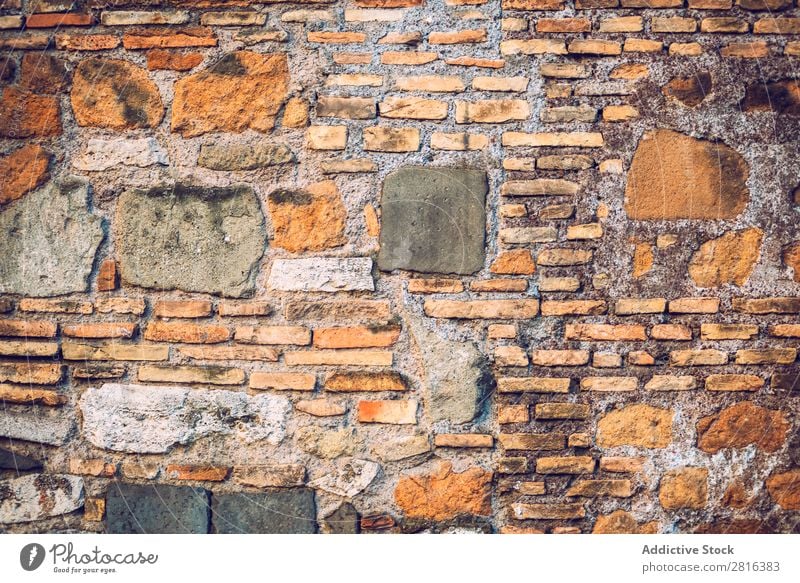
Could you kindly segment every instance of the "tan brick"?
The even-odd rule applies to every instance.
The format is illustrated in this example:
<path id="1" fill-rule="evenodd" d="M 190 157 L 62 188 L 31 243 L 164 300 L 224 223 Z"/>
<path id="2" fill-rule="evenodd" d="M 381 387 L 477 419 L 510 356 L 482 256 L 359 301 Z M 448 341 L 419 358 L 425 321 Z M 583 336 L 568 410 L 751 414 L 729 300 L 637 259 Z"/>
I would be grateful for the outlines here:
<path id="1" fill-rule="evenodd" d="M 68 402 L 65 396 L 51 390 L 34 389 L 29 386 L 16 386 L 8 384 L 0 383 L 0 401 L 5 403 L 32 405 L 56 406 Z M 9 380 L 27 385 L 32 384 L 52 384 L 57 381 L 49 381 L 45 378 L 41 378 L 41 374 L 37 372 L 39 378 L 26 374 L 24 370 L 21 376 L 17 376 L 16 371 L 10 370 L 7 365 L 0 364 L 0 380 Z M 31 384 L 27 379 L 31 378 L 36 382 Z"/>
<path id="2" fill-rule="evenodd" d="M 422 33 L 417 31 L 413 31 L 411 32 L 388 32 L 378 41 L 378 45 L 395 44 L 415 46 L 422 42 Z"/>
<path id="3" fill-rule="evenodd" d="M 671 43 L 669 46 L 669 56 L 700 56 L 703 52 L 703 48 L 699 43 L 693 42 L 688 43 Z"/>
<path id="4" fill-rule="evenodd" d="M 742 298 L 733 298 L 732 303 L 734 311 L 755 314 L 795 314 L 800 313 L 800 297 L 775 297 L 773 298 L 756 298 L 752 299 Z"/>
<path id="5" fill-rule="evenodd" d="M 227 327 L 216 325 L 208 325 L 167 321 L 151 321 L 145 330 L 143 337 L 147 340 L 161 342 L 177 342 L 197 344 L 210 344 L 224 342 L 231 338 L 231 331 Z"/>
<path id="6" fill-rule="evenodd" d="M 719 312 L 720 301 L 719 298 L 707 297 L 688 297 L 686 298 L 680 298 L 670 301 L 668 309 L 670 313 L 693 314 L 707 314 Z"/>
<path id="7" fill-rule="evenodd" d="M 322 398 L 320 399 L 310 399 L 298 401 L 294 404 L 296 410 L 316 417 L 331 417 L 344 415 L 348 410 L 345 405 L 337 401 Z"/>
<path id="8" fill-rule="evenodd" d="M 661 313 L 665 311 L 666 307 L 666 300 L 663 298 L 623 298 L 616 301 L 614 312 L 618 315 L 648 314 L 655 313 Z"/>
<path id="9" fill-rule="evenodd" d="M 69 473 L 80 475 L 88 475 L 98 477 L 113 477 L 117 471 L 117 464 L 108 462 L 102 459 L 87 459 L 72 457 L 69 460 Z"/>
<path id="10" fill-rule="evenodd" d="M 105 509 L 106 501 L 104 498 L 86 497 L 84 504 L 84 511 L 83 520 L 90 522 L 101 522 L 105 516 Z"/>
<path id="11" fill-rule="evenodd" d="M 569 393 L 570 378 L 532 377 L 502 377 L 497 379 L 497 391 L 500 393 L 520 393 L 524 392 L 547 393 Z"/>
<path id="12" fill-rule="evenodd" d="M 169 347 L 156 345 L 117 344 L 93 345 L 69 342 L 63 342 L 62 347 L 62 355 L 65 360 L 89 360 L 93 361 L 102 360 L 135 361 L 161 361 L 169 359 Z"/>
<path id="13" fill-rule="evenodd" d="M 523 100 L 478 100 L 469 102 L 461 101 L 456 101 L 455 117 L 456 123 L 502 123 L 529 119 L 530 114 L 530 107 L 527 101 Z"/>
<path id="14" fill-rule="evenodd" d="M 477 91 L 512 92 L 525 92 L 529 83 L 529 78 L 520 76 L 516 77 L 480 76 L 476 76 L 472 82 L 472 88 Z"/>
<path id="15" fill-rule="evenodd" d="M 158 462 L 150 461 L 143 461 L 139 458 L 134 461 L 124 461 L 121 465 L 121 475 L 126 478 L 131 479 L 142 479 L 147 480 L 156 478 L 161 470 Z"/>
<path id="16" fill-rule="evenodd" d="M 776 364 L 793 364 L 797 357 L 797 348 L 771 348 L 769 349 L 744 349 L 736 351 L 735 360 L 736 364 L 747 365 Z"/>
<path id="17" fill-rule="evenodd" d="M 280 390 L 313 391 L 316 384 L 316 378 L 314 374 L 281 372 L 254 371 L 250 376 L 249 383 L 251 389 L 269 390 L 267 389 Z"/>
<path id="18" fill-rule="evenodd" d="M 234 339 L 238 342 L 250 344 L 275 345 L 310 345 L 312 336 L 311 330 L 303 326 L 238 326 L 235 328 Z"/>
<path id="19" fill-rule="evenodd" d="M 400 326 L 388 326 L 384 327 L 348 327 L 315 329 L 313 335 L 313 345 L 318 348 L 353 348 L 384 347 L 393 345 L 399 337 L 401 330 Z"/>
<path id="20" fill-rule="evenodd" d="M 582 366 L 588 364 L 590 353 L 584 350 L 533 350 L 531 353 L 531 363 L 538 366 Z"/>
<path id="21" fill-rule="evenodd" d="M 607 456 L 601 458 L 599 467 L 601 471 L 616 473 L 638 473 L 643 471 L 646 458 L 642 457 L 631 457 Z"/>
<path id="22" fill-rule="evenodd" d="M 309 31 L 307 34 L 307 40 L 311 43 L 334 44 L 360 44 L 365 42 L 367 38 L 366 33 L 354 32 L 337 32 L 315 31 Z"/>
<path id="23" fill-rule="evenodd" d="M 701 339 L 706 340 L 750 340 L 759 333 L 759 328 L 757 325 L 745 324 L 727 324 L 703 323 L 701 326 Z"/>
<path id="24" fill-rule="evenodd" d="M 5 320 L 0 320 L 0 336 L 13 337 L 52 338 L 56 336 L 57 327 L 55 323 L 43 321 Z"/>
<path id="25" fill-rule="evenodd" d="M 538 255 L 536 261 L 537 265 L 542 266 L 560 267 L 576 265 L 583 265 L 592 261 L 592 251 L 584 249 L 568 249 L 546 249 L 541 251 Z"/>
<path id="26" fill-rule="evenodd" d="M 359 422 L 366 423 L 403 424 L 416 424 L 416 416 L 418 405 L 417 401 L 413 400 L 385 400 L 381 401 L 358 401 L 358 407 L 357 418 Z"/>
<path id="27" fill-rule="evenodd" d="M 494 351 L 494 363 L 496 366 L 509 367 L 520 366 L 525 368 L 528 364 L 528 359 L 527 355 L 523 349 L 517 346 L 497 346 Z"/>
<path id="28" fill-rule="evenodd" d="M 691 340 L 693 336 L 692 331 L 688 326 L 680 324 L 656 324 L 651 328 L 650 335 L 651 338 L 657 340 L 665 340 L 686 341 Z"/>
<path id="29" fill-rule="evenodd" d="M 123 338 L 128 339 L 132 337 L 137 327 L 135 323 L 115 322 L 106 322 L 104 323 L 92 323 L 69 325 L 63 327 L 62 332 L 64 336 L 71 337 L 89 339 L 116 338 Z"/>
<path id="30" fill-rule="evenodd" d="M 460 92 L 464 90 L 465 86 L 463 80 L 457 76 L 429 75 L 420 75 L 416 76 L 404 76 L 398 77 L 395 81 L 394 86 L 395 90 L 406 91 L 437 92 Z"/>
<path id="31" fill-rule="evenodd" d="M 679 17 L 653 17 L 651 20 L 651 32 L 658 33 L 691 33 L 697 31 L 697 23 L 694 18 L 686 17 Z"/>
<path id="32" fill-rule="evenodd" d="M 388 51 L 381 54 L 381 63 L 385 65 L 425 65 L 438 59 L 438 54 L 433 52 L 401 51 Z"/>
<path id="33" fill-rule="evenodd" d="M 523 279 L 513 279 L 508 278 L 504 279 L 497 279 L 477 280 L 470 283 L 470 290 L 474 292 L 500 293 L 503 292 L 515 293 L 526 292 L 528 285 L 527 281 Z"/>
<path id="34" fill-rule="evenodd" d="M 569 403 L 539 403 L 535 405 L 535 416 L 537 420 L 584 420 L 589 418 L 590 414 L 590 406 L 585 404 Z"/>
<path id="35" fill-rule="evenodd" d="M 594 352 L 592 359 L 592 366 L 595 368 L 618 368 L 622 366 L 622 356 L 616 353 L 602 352 Z"/>
<path id="36" fill-rule="evenodd" d="M 601 238 L 604 233 L 604 229 L 600 223 L 588 223 L 584 224 L 572 225 L 568 226 L 566 236 L 567 240 L 589 240 Z"/>
<path id="37" fill-rule="evenodd" d="M 548 179 L 519 180 L 513 180 L 504 182 L 501 188 L 501 194 L 504 196 L 572 196 L 577 194 L 580 190 L 580 184 L 569 180 L 561 179 Z"/>
<path id="38" fill-rule="evenodd" d="M 582 39 L 580 40 L 572 40 L 568 46 L 569 53 L 595 55 L 619 55 L 622 51 L 620 44 L 616 41 L 612 41 L 592 39 Z"/>
<path id="39" fill-rule="evenodd" d="M 626 16 L 624 17 L 620 17 L 608 18 L 601 21 L 598 30 L 599 32 L 610 33 L 633 32 L 641 32 L 644 28 L 642 16 Z"/>
<path id="40" fill-rule="evenodd" d="M 0 363 L 0 383 L 4 382 L 24 384 L 37 384 L 49 385 L 58 383 L 62 377 L 62 368 L 61 364 L 33 363 L 18 362 L 20 363 Z"/>
<path id="41" fill-rule="evenodd" d="M 316 110 L 317 117 L 329 117 L 356 120 L 363 120 L 374 119 L 376 116 L 376 107 L 374 98 L 326 96 L 320 96 L 317 101 Z"/>
<path id="42" fill-rule="evenodd" d="M 543 300 L 541 304 L 541 316 L 596 315 L 607 313 L 607 306 L 605 300 Z"/>
<path id="43" fill-rule="evenodd" d="M 769 56 L 769 47 L 767 43 L 762 41 L 753 42 L 731 43 L 720 49 L 720 54 L 725 57 L 752 58 L 764 58 Z"/>
<path id="44" fill-rule="evenodd" d="M 771 336 L 782 337 L 796 338 L 800 337 L 800 324 L 778 324 L 769 326 L 769 333 Z M 749 329 L 756 328 L 752 331 L 752 335 L 758 334 L 758 326 L 749 326 Z M 749 337 L 743 339 L 751 339 Z M 747 326 L 749 325 L 739 325 L 742 326 Z"/>
<path id="45" fill-rule="evenodd" d="M 710 391 L 755 391 L 763 387 L 764 383 L 764 379 L 756 375 L 740 374 L 714 374 L 707 377 L 705 383 L 705 388 Z"/>
<path id="46" fill-rule="evenodd" d="M 498 410 L 497 419 L 499 424 L 522 423 L 527 423 L 530 418 L 527 405 L 522 404 L 520 405 L 499 405 Z"/>
<path id="47" fill-rule="evenodd" d="M 490 324 L 487 329 L 487 337 L 490 339 L 511 339 L 516 338 L 517 330 L 515 324 Z"/>
<path id="48" fill-rule="evenodd" d="M 635 391 L 638 387 L 638 379 L 635 377 L 589 377 L 581 379 L 580 384 L 581 389 L 600 392 Z"/>
<path id="49" fill-rule="evenodd" d="M 741 33 L 748 32 L 749 28 L 749 24 L 745 21 L 737 18 L 727 17 L 708 17 L 701 20 L 700 31 L 706 33 Z"/>
<path id="50" fill-rule="evenodd" d="M 540 66 L 540 74 L 544 77 L 551 78 L 574 79 L 586 78 L 590 76 L 591 72 L 589 68 L 584 65 L 568 63 L 542 63 Z"/>
<path id="51" fill-rule="evenodd" d="M 635 107 L 628 105 L 610 105 L 603 108 L 602 115 L 603 122 L 625 122 L 640 117 L 640 113 Z"/>
<path id="52" fill-rule="evenodd" d="M 596 462 L 592 457 L 586 456 L 558 456 L 554 457 L 541 457 L 536 460 L 536 469 L 537 473 L 546 474 L 579 474 L 592 473 L 595 468 Z"/>
<path id="53" fill-rule="evenodd" d="M 66 314 L 76 314 L 87 315 L 93 313 L 93 307 L 91 303 L 77 300 L 53 300 L 45 299 L 23 298 L 18 305 L 20 311 L 27 312 L 59 313 Z"/>
<path id="54" fill-rule="evenodd" d="M 290 366 L 305 365 L 355 366 L 391 366 L 393 359 L 392 352 L 386 351 L 352 350 L 320 350 L 318 351 L 300 351 L 288 352 L 284 354 L 285 363 Z"/>
<path id="55" fill-rule="evenodd" d="M 438 278 L 430 279 L 413 279 L 408 281 L 408 293 L 422 293 L 426 294 L 433 293 L 461 293 L 464 289 L 463 283 L 459 280 Z"/>
<path id="56" fill-rule="evenodd" d="M 540 277 L 538 287 L 540 292 L 575 292 L 579 290 L 581 286 L 580 279 L 573 277 Z"/>
<path id="57" fill-rule="evenodd" d="M 424 305 L 425 314 L 430 317 L 439 318 L 482 319 L 524 319 L 531 318 L 537 315 L 539 305 L 538 300 L 478 300 L 468 301 L 446 300 L 437 300 L 427 299 Z"/>
<path id="58" fill-rule="evenodd" d="M 626 52 L 643 52 L 648 53 L 659 52 L 663 50 L 664 46 L 663 42 L 654 40 L 644 39 L 636 39 L 630 38 L 625 41 L 622 49 Z"/>
<path id="59" fill-rule="evenodd" d="M 719 350 L 711 349 L 702 349 L 698 350 L 676 350 L 670 352 L 670 364 L 673 366 L 701 366 L 722 365 L 728 363 L 728 357 L 727 353 Z"/>
<path id="60" fill-rule="evenodd" d="M 128 298 L 108 297 L 106 298 L 98 298 L 95 302 L 95 307 L 98 313 L 112 313 L 123 314 L 142 315 L 146 309 L 146 305 L 144 299 L 138 298 Z"/>
<path id="61" fill-rule="evenodd" d="M 358 64 L 370 64 L 372 57 L 372 53 L 366 53 L 340 52 L 332 54 L 332 59 L 334 63 L 343 65 Z"/>
<path id="62" fill-rule="evenodd" d="M 483 29 L 476 29 L 474 30 L 448 31 L 444 32 L 430 32 L 428 36 L 428 44 L 442 44 L 446 45 L 468 43 L 482 43 L 487 41 L 487 32 Z"/>
<path id="63" fill-rule="evenodd" d="M 567 54 L 567 49 L 564 41 L 556 39 L 530 39 L 526 40 L 509 40 L 501 41 L 500 46 L 501 55 L 516 55 L 521 54 L 526 55 L 549 54 Z"/>
<path id="64" fill-rule="evenodd" d="M 178 349 L 178 353 L 182 356 L 196 360 L 234 360 L 257 361 L 265 361 L 278 362 L 280 352 L 274 348 L 265 346 L 213 346 L 203 345 L 201 346 L 182 346 Z"/>
<path id="65" fill-rule="evenodd" d="M 627 341 L 646 340 L 646 335 L 644 326 L 635 324 L 623 325 L 599 324 L 567 324 L 565 330 L 565 339 L 572 340 L 603 341 Z"/>
<path id="66" fill-rule="evenodd" d="M 233 466 L 232 479 L 235 484 L 260 488 L 267 488 L 301 486 L 305 483 L 306 468 L 299 464 L 267 464 L 259 465 Z"/>
<path id="67" fill-rule="evenodd" d="M 448 116 L 448 104 L 443 101 L 413 97 L 387 97 L 379 103 L 379 112 L 382 117 L 393 119 L 442 120 Z"/>
<path id="68" fill-rule="evenodd" d="M 311 126 L 307 129 L 306 138 L 306 143 L 309 148 L 313 150 L 341 150 L 345 149 L 347 140 L 347 126 Z"/>
<path id="69" fill-rule="evenodd" d="M 26 340 L 21 341 L 0 341 L 0 356 L 38 357 L 52 357 L 57 355 L 59 350 L 59 345 L 55 342 L 33 342 Z"/>
<path id="70" fill-rule="evenodd" d="M 644 386 L 645 390 L 652 391 L 677 391 L 692 390 L 697 387 L 696 377 L 690 376 L 666 375 L 654 375 Z"/>
<path id="71" fill-rule="evenodd" d="M 221 317 L 229 317 L 266 316 L 272 312 L 272 308 L 269 303 L 256 301 L 248 302 L 232 302 L 224 301 L 219 303 L 217 308 L 218 312 Z"/>
<path id="72" fill-rule="evenodd" d="M 399 128 L 377 127 L 369 127 L 364 129 L 364 149 L 368 151 L 373 151 L 394 153 L 411 152 L 419 150 L 420 144 L 420 130 L 417 128 Z"/>
<path id="73" fill-rule="evenodd" d="M 153 310 L 154 317 L 168 318 L 172 317 L 179 318 L 200 318 L 210 316 L 212 311 L 212 305 L 210 301 L 204 300 L 160 300 L 155 303 Z"/>
<path id="74" fill-rule="evenodd" d="M 244 382 L 245 375 L 242 369 L 221 367 L 210 367 L 162 365 L 141 365 L 138 371 L 138 381 L 145 382 L 186 383 L 221 385 L 238 385 Z"/>
<path id="75" fill-rule="evenodd" d="M 785 35 L 800 34 L 800 18 L 783 17 L 779 18 L 771 17 L 762 18 L 754 23 L 753 32 L 756 34 L 778 34 Z"/>

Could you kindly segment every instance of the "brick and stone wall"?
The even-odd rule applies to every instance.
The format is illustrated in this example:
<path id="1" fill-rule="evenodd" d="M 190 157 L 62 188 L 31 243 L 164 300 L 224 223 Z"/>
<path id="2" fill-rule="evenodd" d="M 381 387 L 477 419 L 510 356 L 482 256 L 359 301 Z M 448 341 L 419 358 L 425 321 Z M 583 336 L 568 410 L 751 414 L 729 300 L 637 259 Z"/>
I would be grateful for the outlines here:
<path id="1" fill-rule="evenodd" d="M 0 0 L 0 531 L 210 532 L 792 532 L 800 509 L 797 361 L 800 305 L 800 11 L 789 0 Z"/>

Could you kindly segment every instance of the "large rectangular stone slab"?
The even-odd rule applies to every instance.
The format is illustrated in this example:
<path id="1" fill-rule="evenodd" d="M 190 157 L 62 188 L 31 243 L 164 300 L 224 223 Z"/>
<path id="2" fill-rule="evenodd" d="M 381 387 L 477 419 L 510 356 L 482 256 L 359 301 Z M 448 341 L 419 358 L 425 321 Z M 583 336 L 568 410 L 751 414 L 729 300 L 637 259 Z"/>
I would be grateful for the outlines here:
<path id="1" fill-rule="evenodd" d="M 69 439 L 75 428 L 74 414 L 68 409 L 54 410 L 48 407 L 14 407 L 9 405 L 0 408 L 0 436 L 4 437 L 53 445 L 62 445 Z"/>
<path id="2" fill-rule="evenodd" d="M 485 205 L 488 188 L 486 173 L 478 170 L 453 168 L 404 167 L 388 175 L 384 182 L 381 203 L 382 210 L 378 267 L 385 272 L 400 269 L 428 273 L 472 274 L 480 270 L 484 265 Z"/>
<path id="3" fill-rule="evenodd" d="M 237 391 L 193 389 L 139 385 L 106 384 L 99 388 L 91 388 L 84 392 L 79 403 L 83 418 L 83 435 L 93 445 L 107 450 L 135 453 L 165 453 L 178 444 L 186 445 L 204 437 L 232 435 L 245 442 L 263 441 L 274 445 L 283 440 L 285 433 L 285 418 L 289 408 L 289 401 L 285 397 L 269 394 L 249 395 Z"/>
<path id="4" fill-rule="evenodd" d="M 214 495 L 212 503 L 212 520 L 214 532 L 225 534 L 241 533 L 286 534 L 307 534 L 317 532 L 314 490 L 303 488 L 293 488 L 260 493 L 238 493 Z"/>
<path id="5" fill-rule="evenodd" d="M 106 529 L 109 534 L 206 534 L 209 529 L 210 515 L 209 494 L 205 489 L 182 486 L 154 485 L 139 485 L 114 482 L 109 485 L 106 500 Z"/>

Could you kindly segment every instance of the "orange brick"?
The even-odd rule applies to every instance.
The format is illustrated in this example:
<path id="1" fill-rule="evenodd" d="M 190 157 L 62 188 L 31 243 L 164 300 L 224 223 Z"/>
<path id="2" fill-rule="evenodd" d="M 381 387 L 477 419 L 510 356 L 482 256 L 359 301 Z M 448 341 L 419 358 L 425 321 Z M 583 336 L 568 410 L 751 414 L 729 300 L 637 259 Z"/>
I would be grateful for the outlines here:
<path id="1" fill-rule="evenodd" d="M 367 37 L 365 33 L 355 32 L 333 32 L 315 31 L 313 32 L 308 32 L 307 41 L 313 43 L 336 44 L 357 44 L 364 43 Z"/>
<path id="2" fill-rule="evenodd" d="M 430 317 L 438 318 L 485 319 L 524 319 L 531 318 L 537 315 L 539 305 L 538 300 L 485 300 L 467 301 L 445 300 L 426 300 L 424 306 L 425 314 Z"/>
<path id="3" fill-rule="evenodd" d="M 97 278 L 97 291 L 112 291 L 118 288 L 118 282 L 117 263 L 113 260 L 105 260 L 100 265 Z"/>
<path id="4" fill-rule="evenodd" d="M 116 36 L 108 34 L 57 34 L 55 38 L 55 44 L 57 49 L 62 50 L 89 51 L 111 50 L 119 46 L 121 40 Z"/>
<path id="5" fill-rule="evenodd" d="M 428 40 L 429 44 L 443 44 L 448 45 L 452 44 L 473 43 L 481 43 L 487 41 L 487 32 L 483 29 L 469 30 L 442 32 L 433 32 L 429 33 Z"/>
<path id="6" fill-rule="evenodd" d="M 639 325 L 583 324 L 567 324 L 565 330 L 565 338 L 569 340 L 608 341 L 627 341 L 646 340 L 645 326 Z"/>
<path id="7" fill-rule="evenodd" d="M 55 337 L 57 329 L 56 324 L 50 322 L 40 321 L 8 320 L 0 320 L 0 336 L 26 337 L 39 338 L 50 338 Z"/>
<path id="8" fill-rule="evenodd" d="M 339 392 L 369 392 L 392 391 L 406 391 L 407 387 L 405 382 L 399 373 L 390 371 L 388 372 L 339 372 L 331 374 L 326 378 L 324 383 L 326 391 Z"/>
<path id="9" fill-rule="evenodd" d="M 136 323 L 112 322 L 98 323 L 69 325 L 63 327 L 63 334 L 69 337 L 95 339 L 93 338 L 123 338 L 127 339 L 132 337 L 136 329 Z"/>
<path id="10" fill-rule="evenodd" d="M 76 26 L 91 26 L 94 22 L 93 18 L 91 14 L 68 13 L 52 13 L 48 14 L 45 13 L 41 14 L 33 14 L 28 16 L 26 20 L 26 28 L 46 28 Z"/>
<path id="11" fill-rule="evenodd" d="M 311 341 L 311 332 L 308 328 L 301 326 L 238 326 L 235 330 L 235 341 L 251 344 L 282 345 L 308 345 Z"/>
<path id="12" fill-rule="evenodd" d="M 50 364 L 28 363 L 0 363 L 0 382 L 5 382 L 25 384 L 38 384 L 49 385 L 58 383 L 62 377 L 62 368 L 60 364 Z"/>
<path id="13" fill-rule="evenodd" d="M 464 285 L 460 280 L 436 278 L 430 279 L 413 279 L 408 281 L 408 293 L 461 293 L 464 289 Z"/>
<path id="14" fill-rule="evenodd" d="M 219 316 L 225 317 L 230 316 L 240 317 L 253 316 L 264 316 L 268 315 L 272 312 L 272 308 L 268 303 L 255 301 L 238 303 L 224 301 L 219 303 L 217 308 Z"/>
<path id="15" fill-rule="evenodd" d="M 167 318 L 171 317 L 180 318 L 195 318 L 206 317 L 210 315 L 212 311 L 212 305 L 210 301 L 204 300 L 161 300 L 156 302 L 153 311 L 153 316 Z"/>
<path id="16" fill-rule="evenodd" d="M 176 53 L 161 49 L 151 49 L 146 54 L 148 70 L 163 70 L 186 71 L 190 70 L 199 65 L 204 59 L 203 55 L 199 53 L 187 53 L 189 54 Z"/>
<path id="17" fill-rule="evenodd" d="M 416 424 L 417 401 L 411 400 L 384 400 L 382 401 L 358 401 L 358 422 L 367 423 L 402 424 Z"/>
<path id="18" fill-rule="evenodd" d="M 124 34 L 122 41 L 124 48 L 131 50 L 136 50 L 158 48 L 205 47 L 217 46 L 218 42 L 212 29 L 204 27 L 196 27 L 181 29 L 157 28 L 144 28 L 136 30 L 130 30 Z"/>
<path id="19" fill-rule="evenodd" d="M 384 347 L 393 345 L 399 337 L 401 330 L 400 326 L 387 326 L 385 327 L 360 327 L 330 328 L 316 329 L 313 334 L 313 345 L 318 348 L 355 348 Z"/>
<path id="20" fill-rule="evenodd" d="M 179 322 L 153 321 L 148 324 L 144 334 L 146 340 L 162 342 L 180 342 L 196 344 L 210 344 L 224 342 L 230 339 L 231 333 L 229 329 L 223 326 L 215 325 L 204 325 Z"/>

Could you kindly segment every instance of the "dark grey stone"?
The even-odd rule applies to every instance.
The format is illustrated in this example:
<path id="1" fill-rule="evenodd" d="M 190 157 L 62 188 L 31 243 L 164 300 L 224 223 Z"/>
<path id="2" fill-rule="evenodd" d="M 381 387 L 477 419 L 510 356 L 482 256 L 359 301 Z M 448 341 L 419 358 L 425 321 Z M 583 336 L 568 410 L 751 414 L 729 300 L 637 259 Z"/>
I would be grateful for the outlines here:
<path id="1" fill-rule="evenodd" d="M 253 290 L 258 264 L 266 245 L 265 220 L 253 189 L 245 185 L 220 188 L 179 185 L 130 190 L 122 194 L 118 203 L 115 224 L 117 250 L 122 278 L 128 283 L 154 289 L 176 289 L 238 297 L 250 294 Z"/>
<path id="2" fill-rule="evenodd" d="M 14 470 L 18 472 L 23 471 L 38 469 L 42 468 L 42 463 L 34 458 L 0 448 L 0 469 L 7 470 Z"/>
<path id="3" fill-rule="evenodd" d="M 238 493 L 214 495 L 212 502 L 212 520 L 215 532 L 224 534 L 241 533 L 291 534 L 316 533 L 316 510 L 313 490 L 305 488 L 292 488 L 260 493 Z"/>
<path id="4" fill-rule="evenodd" d="M 404 167 L 388 175 L 384 182 L 381 204 L 381 226 L 378 265 L 383 272 L 399 269 L 428 273 L 472 274 L 480 270 L 484 265 L 485 205 L 488 187 L 486 173 L 478 170 L 447 168 Z"/>
<path id="5" fill-rule="evenodd" d="M 326 517 L 324 521 L 329 533 L 334 534 L 356 534 L 360 531 L 359 524 L 359 514 L 353 505 L 349 503 L 344 503 L 333 512 Z"/>
<path id="6" fill-rule="evenodd" d="M 209 531 L 209 493 L 204 489 L 181 486 L 153 485 L 138 485 L 112 482 L 108 489 L 106 502 L 107 532 L 117 534 L 140 533 L 165 534 L 203 534 Z"/>

